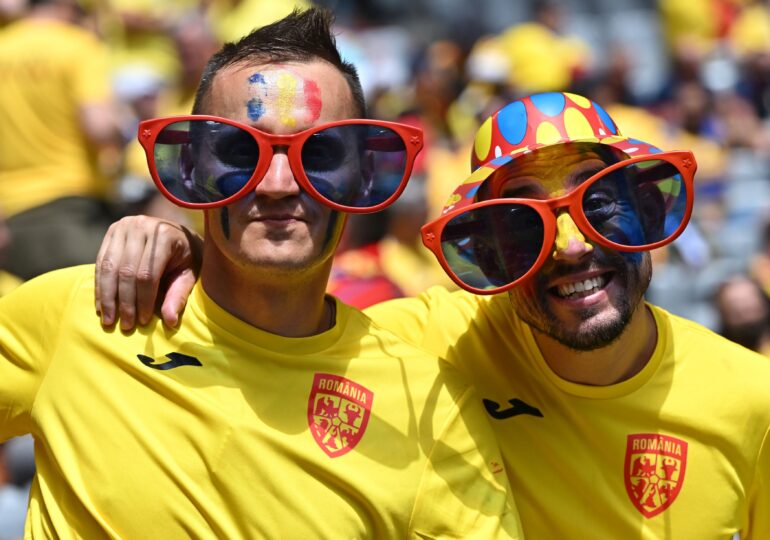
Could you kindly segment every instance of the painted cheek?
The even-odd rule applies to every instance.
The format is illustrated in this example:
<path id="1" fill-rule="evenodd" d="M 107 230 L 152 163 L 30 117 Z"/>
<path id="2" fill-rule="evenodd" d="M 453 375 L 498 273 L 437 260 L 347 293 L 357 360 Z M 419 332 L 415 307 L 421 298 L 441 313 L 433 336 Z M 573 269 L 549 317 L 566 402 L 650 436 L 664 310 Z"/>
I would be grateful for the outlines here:
<path id="1" fill-rule="evenodd" d="M 339 212 L 334 211 L 331 212 L 323 241 L 322 252 L 325 255 L 333 255 L 339 243 L 346 220 L 346 215 Z"/>

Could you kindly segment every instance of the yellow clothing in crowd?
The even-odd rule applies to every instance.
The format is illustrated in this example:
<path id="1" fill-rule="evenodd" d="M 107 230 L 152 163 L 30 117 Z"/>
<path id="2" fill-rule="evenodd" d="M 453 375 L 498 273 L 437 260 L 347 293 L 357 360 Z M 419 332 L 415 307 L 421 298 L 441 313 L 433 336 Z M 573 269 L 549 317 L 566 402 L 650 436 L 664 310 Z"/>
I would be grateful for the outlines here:
<path id="1" fill-rule="evenodd" d="M 80 124 L 79 107 L 86 104 L 107 102 L 110 96 L 107 51 L 99 40 L 89 32 L 75 26 L 56 22 L 23 19 L 0 30 L 0 100 L 4 118 L 0 125 L 0 207 L 7 217 L 61 197 L 77 195 L 100 196 L 106 194 L 107 182 L 99 173 L 96 152 L 86 141 Z"/>
<path id="2" fill-rule="evenodd" d="M 589 48 L 583 41 L 574 37 L 558 35 L 547 27 L 534 21 L 514 26 L 503 32 L 499 37 L 501 47 L 509 60 L 509 81 L 519 92 L 530 93 L 562 90 L 569 87 L 576 72 L 586 67 L 589 60 Z"/>
<path id="3" fill-rule="evenodd" d="M 236 41 L 256 28 L 272 23 L 288 15 L 295 7 L 303 9 L 310 6 L 310 2 L 306 0 L 213 0 L 207 12 L 213 26 L 215 33 L 220 40 L 224 42 Z"/>
<path id="4" fill-rule="evenodd" d="M 111 65 L 113 70 L 118 70 L 123 67 L 139 65 L 148 67 L 169 80 L 175 77 L 179 68 L 177 54 L 171 33 L 172 26 L 188 11 L 196 10 L 198 4 L 198 0 L 165 0 L 161 2 L 154 0 L 106 0 L 99 13 L 100 22 L 111 51 Z"/>

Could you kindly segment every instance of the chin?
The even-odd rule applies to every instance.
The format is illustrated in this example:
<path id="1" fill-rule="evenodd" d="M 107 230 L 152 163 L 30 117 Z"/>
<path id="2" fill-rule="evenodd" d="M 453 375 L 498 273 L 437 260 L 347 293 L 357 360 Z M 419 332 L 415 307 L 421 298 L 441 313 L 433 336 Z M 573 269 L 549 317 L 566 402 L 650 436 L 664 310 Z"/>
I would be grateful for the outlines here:
<path id="1" fill-rule="evenodd" d="M 611 304 L 584 310 L 572 317 L 559 316 L 554 310 L 550 309 L 546 291 L 538 299 L 533 301 L 531 296 L 529 299 L 512 294 L 510 298 L 513 307 L 519 317 L 535 330 L 569 348 L 580 351 L 589 351 L 606 347 L 618 339 L 628 325 L 636 307 L 627 299 L 617 299 Z"/>
<path id="2" fill-rule="evenodd" d="M 549 336 L 565 346 L 578 351 L 590 351 L 603 348 L 618 340 L 627 327 L 630 320 L 630 314 L 618 314 L 614 316 L 600 317 L 593 317 L 582 324 L 575 330 L 571 331 L 564 325 L 557 324 L 552 326 L 549 331 L 543 331 Z"/>

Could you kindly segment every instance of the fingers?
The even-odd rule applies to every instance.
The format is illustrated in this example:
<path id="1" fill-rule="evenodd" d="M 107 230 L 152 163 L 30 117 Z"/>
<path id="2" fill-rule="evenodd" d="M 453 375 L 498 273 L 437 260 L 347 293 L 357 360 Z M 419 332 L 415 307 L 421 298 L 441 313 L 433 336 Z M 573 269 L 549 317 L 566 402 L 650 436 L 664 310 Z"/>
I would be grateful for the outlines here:
<path id="1" fill-rule="evenodd" d="M 148 216 L 128 216 L 113 224 L 106 235 L 97 257 L 95 284 L 96 307 L 104 326 L 114 325 L 119 318 L 121 331 L 129 331 L 139 324 L 146 324 L 151 320 L 159 294 L 169 293 L 164 299 L 162 313 L 166 324 L 173 327 L 178 323 L 179 316 L 193 287 L 200 264 L 201 238 L 176 223 Z M 164 292 L 162 284 L 166 285 L 168 290 Z"/>
<path id="2" fill-rule="evenodd" d="M 176 327 L 179 322 L 179 316 L 184 308 L 188 298 L 196 281 L 196 274 L 190 269 L 184 269 L 170 281 L 161 308 L 161 316 L 165 324 L 170 327 Z"/>
<path id="3" fill-rule="evenodd" d="M 152 270 L 149 265 L 152 254 L 148 253 L 152 248 L 151 237 L 143 227 L 141 217 L 135 216 L 125 223 L 131 227 L 124 231 L 125 239 L 122 245 L 117 273 L 117 304 L 121 330 L 129 331 L 137 324 L 137 312 L 141 309 L 137 304 L 139 297 L 145 299 L 150 298 L 150 308 L 144 306 L 145 314 L 148 310 L 150 315 L 145 315 L 145 322 L 149 321 L 152 313 L 152 308 L 157 290 L 158 276 L 153 289 L 152 280 Z"/>
<path id="4" fill-rule="evenodd" d="M 134 281 L 137 316 L 139 324 L 147 324 L 152 317 L 155 307 L 156 299 L 161 292 L 161 283 L 167 281 L 177 274 L 176 268 L 189 260 L 189 256 L 185 257 L 183 248 L 179 247 L 180 238 L 185 236 L 178 225 L 166 222 L 158 222 L 146 240 Z M 135 257 L 132 253 L 130 257 Z M 126 293 L 131 294 L 131 290 Z"/>
<path id="5" fill-rule="evenodd" d="M 117 222 L 109 227 L 98 253 L 95 268 L 95 302 L 97 314 L 101 316 L 101 322 L 105 327 L 114 324 L 116 317 L 117 275 L 120 258 L 126 238 Z"/>

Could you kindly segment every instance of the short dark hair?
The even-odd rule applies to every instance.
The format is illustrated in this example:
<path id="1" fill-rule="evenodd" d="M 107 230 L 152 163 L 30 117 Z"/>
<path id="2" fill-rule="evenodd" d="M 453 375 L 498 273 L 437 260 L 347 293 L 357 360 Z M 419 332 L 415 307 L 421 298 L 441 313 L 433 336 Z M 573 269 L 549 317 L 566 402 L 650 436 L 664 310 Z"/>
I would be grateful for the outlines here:
<path id="1" fill-rule="evenodd" d="M 331 13 L 325 9 L 312 7 L 304 11 L 296 9 L 284 18 L 273 23 L 256 29 L 236 42 L 225 44 L 208 62 L 202 74 L 193 107 L 193 114 L 204 114 L 210 93 L 212 83 L 217 73 L 225 67 L 247 60 L 251 60 L 268 63 L 275 63 L 292 61 L 305 62 L 320 59 L 327 61 L 340 71 L 345 78 L 351 91 L 357 116 L 364 117 L 367 112 L 362 88 L 355 66 L 343 60 L 336 46 L 336 40 L 331 30 L 334 19 Z"/>

